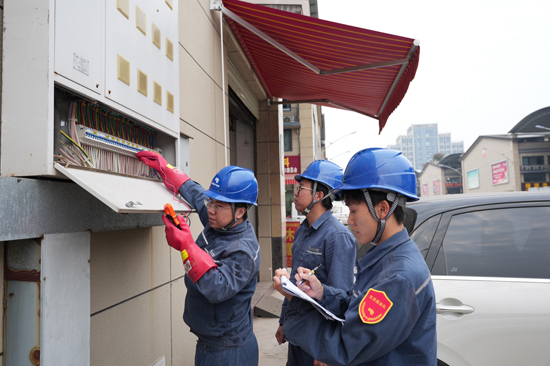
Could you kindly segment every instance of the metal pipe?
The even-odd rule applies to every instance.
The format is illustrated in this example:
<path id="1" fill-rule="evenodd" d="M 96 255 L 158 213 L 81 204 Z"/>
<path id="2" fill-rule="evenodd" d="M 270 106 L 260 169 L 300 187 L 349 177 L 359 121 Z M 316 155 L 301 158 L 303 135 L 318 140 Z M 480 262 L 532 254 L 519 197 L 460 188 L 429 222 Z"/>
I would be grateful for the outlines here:
<path id="1" fill-rule="evenodd" d="M 321 70 L 320 75 L 327 75 L 344 73 L 349 72 L 365 70 L 386 67 L 398 65 L 408 64 L 410 60 L 409 56 L 401 59 L 380 62 L 360 65 L 343 68 L 328 70 Z"/>
<path id="2" fill-rule="evenodd" d="M 269 43 L 300 63 L 319 75 L 321 70 L 292 51 L 258 29 L 254 26 L 243 19 L 222 5 L 221 9 L 222 13 L 241 25 L 264 40 Z"/>
<path id="3" fill-rule="evenodd" d="M 221 51 L 222 85 L 222 103 L 223 109 L 222 111 L 224 123 L 223 122 L 224 130 L 224 146 L 225 162 L 225 166 L 228 166 L 227 157 L 227 127 L 226 104 L 226 96 L 225 73 L 225 66 L 224 62 L 225 58 L 224 51 L 224 39 L 223 35 L 224 31 L 223 26 L 223 16 L 220 12 L 220 19 Z"/>

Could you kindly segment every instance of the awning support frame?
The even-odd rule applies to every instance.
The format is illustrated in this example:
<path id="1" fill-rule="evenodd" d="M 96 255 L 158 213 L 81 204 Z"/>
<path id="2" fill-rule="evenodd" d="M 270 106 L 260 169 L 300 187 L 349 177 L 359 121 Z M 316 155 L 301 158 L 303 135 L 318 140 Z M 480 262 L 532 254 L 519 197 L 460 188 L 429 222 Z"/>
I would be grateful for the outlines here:
<path id="1" fill-rule="evenodd" d="M 321 70 L 292 51 L 261 31 L 251 24 L 234 13 L 230 9 L 225 8 L 222 3 L 221 9 L 222 13 L 241 25 L 262 39 L 305 66 L 316 73 L 320 75 Z"/>
<path id="2" fill-rule="evenodd" d="M 331 102 L 327 99 L 317 99 L 299 100 L 295 100 L 275 101 L 270 99 L 267 100 L 268 105 L 292 104 L 298 104 L 305 103 L 309 104 L 324 103 L 329 103 Z"/>
<path id="3" fill-rule="evenodd" d="M 369 117 L 376 119 L 378 119 L 378 116 L 375 116 L 371 114 L 354 109 L 344 105 L 332 102 L 329 101 L 329 104 L 339 108 L 351 111 L 368 116 Z"/>
<path id="4" fill-rule="evenodd" d="M 409 56 L 405 58 L 399 59 L 381 62 L 376 63 L 366 64 L 349 67 L 329 70 L 321 70 L 320 75 L 329 75 L 357 71 L 379 68 L 397 65 L 405 65 L 409 63 L 410 59 Z"/>
<path id="5" fill-rule="evenodd" d="M 379 116 L 383 113 L 384 109 L 386 106 L 398 83 L 406 69 L 407 65 L 408 64 L 403 64 L 400 69 L 395 78 L 392 84 L 388 93 L 387 93 L 383 103 L 377 115 L 378 116 Z M 419 46 L 420 42 L 421 41 L 415 40 L 412 45 L 408 53 L 407 57 L 410 61 Z"/>
<path id="6" fill-rule="evenodd" d="M 330 75 L 365 70 L 392 66 L 399 65 L 403 65 L 400 71 L 400 76 L 407 64 L 408 64 L 413 53 L 409 53 L 407 57 L 401 59 L 391 60 L 368 64 L 359 65 L 348 67 L 329 70 L 321 70 L 300 56 L 260 30 L 237 15 L 230 10 L 226 8 L 222 4 L 219 9 L 210 7 L 214 10 L 220 10 L 225 15 L 259 37 L 309 69 L 319 75 Z M 214 4 L 217 0 L 211 0 Z"/>
<path id="7" fill-rule="evenodd" d="M 372 118 L 376 118 L 377 117 L 367 113 L 365 113 L 341 104 L 333 102 L 328 99 L 318 99 L 298 100 L 294 100 L 276 101 L 269 99 L 267 101 L 268 105 L 292 104 L 299 104 L 303 103 L 312 104 L 322 104 L 320 103 L 331 105 L 338 108 L 347 110 L 362 114 Z"/>

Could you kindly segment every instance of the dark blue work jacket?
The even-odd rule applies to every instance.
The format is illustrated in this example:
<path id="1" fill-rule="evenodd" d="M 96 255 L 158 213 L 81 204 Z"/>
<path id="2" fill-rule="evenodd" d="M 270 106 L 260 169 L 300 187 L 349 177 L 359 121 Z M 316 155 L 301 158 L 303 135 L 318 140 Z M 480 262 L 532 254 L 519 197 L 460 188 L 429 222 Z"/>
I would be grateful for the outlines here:
<path id="1" fill-rule="evenodd" d="M 331 365 L 411 365 L 436 366 L 437 360 L 435 295 L 429 271 L 416 245 L 409 237 L 407 231 L 403 229 L 370 251 L 358 261 L 358 273 L 351 294 L 325 285 L 321 304 L 338 316 L 345 319 L 344 326 L 339 322 L 326 320 L 308 303 L 299 299 L 293 298 L 288 307 L 283 331 L 287 339 L 298 345 L 316 359 Z"/>
<path id="2" fill-rule="evenodd" d="M 204 204 L 204 188 L 194 181 L 187 181 L 180 189 L 180 194 L 196 209 L 203 224 L 204 229 L 196 240 L 196 244 L 209 253 L 217 264 L 217 268 L 208 270 L 195 284 L 186 275 L 185 282 L 187 289 L 183 319 L 194 334 L 198 336 L 201 341 L 215 348 L 225 348 L 238 347 L 245 344 L 252 338 L 253 320 L 251 300 L 256 288 L 258 275 L 260 267 L 260 250 L 258 241 L 252 226 L 248 220 L 225 231 L 211 228 L 208 220 L 207 209 Z"/>
<path id="3" fill-rule="evenodd" d="M 347 291 L 352 287 L 354 280 L 354 268 L 357 250 L 354 237 L 346 227 L 332 215 L 332 211 L 328 210 L 317 219 L 310 228 L 307 220 L 303 221 L 296 231 L 292 248 L 292 269 L 290 281 L 296 285 L 295 275 L 298 267 L 312 269 L 321 263 L 322 267 L 315 271 L 315 276 L 324 284 Z M 283 304 L 279 323 L 284 325 L 284 315 L 289 301 L 285 298 Z"/>

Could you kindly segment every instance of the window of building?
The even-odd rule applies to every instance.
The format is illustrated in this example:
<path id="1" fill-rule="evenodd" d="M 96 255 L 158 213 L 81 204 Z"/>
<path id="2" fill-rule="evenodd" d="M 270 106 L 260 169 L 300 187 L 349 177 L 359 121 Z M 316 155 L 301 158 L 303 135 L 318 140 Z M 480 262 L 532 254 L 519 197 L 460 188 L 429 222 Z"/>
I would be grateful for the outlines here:
<path id="1" fill-rule="evenodd" d="M 522 159 L 523 165 L 544 165 L 544 156 L 530 156 L 526 157 L 523 157 Z"/>
<path id="2" fill-rule="evenodd" d="M 291 104 L 283 104 L 283 111 L 291 111 Z M 285 101 L 287 100 L 282 100 Z"/>
<path id="3" fill-rule="evenodd" d="M 538 172 L 536 173 L 525 173 L 523 174 L 524 178 L 524 182 L 527 183 L 546 182 L 546 173 L 542 172 Z"/>
<path id="4" fill-rule="evenodd" d="M 284 132 L 284 151 L 292 151 L 292 130 L 290 129 L 285 129 Z"/>

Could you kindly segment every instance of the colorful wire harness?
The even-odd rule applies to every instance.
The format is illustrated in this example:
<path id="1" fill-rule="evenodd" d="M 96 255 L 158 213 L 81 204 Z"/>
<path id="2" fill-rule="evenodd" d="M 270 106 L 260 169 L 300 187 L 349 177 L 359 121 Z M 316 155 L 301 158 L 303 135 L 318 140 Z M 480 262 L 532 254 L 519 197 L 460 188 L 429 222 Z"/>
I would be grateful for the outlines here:
<path id="1" fill-rule="evenodd" d="M 60 139 L 62 146 L 59 157 L 70 164 L 143 177 L 155 177 L 151 169 L 135 157 L 136 152 L 144 150 L 152 150 L 154 145 L 154 136 L 156 132 L 140 125 L 116 113 L 90 103 L 81 101 L 71 103 L 69 109 L 69 134 L 61 131 L 62 136 L 67 140 Z"/>

